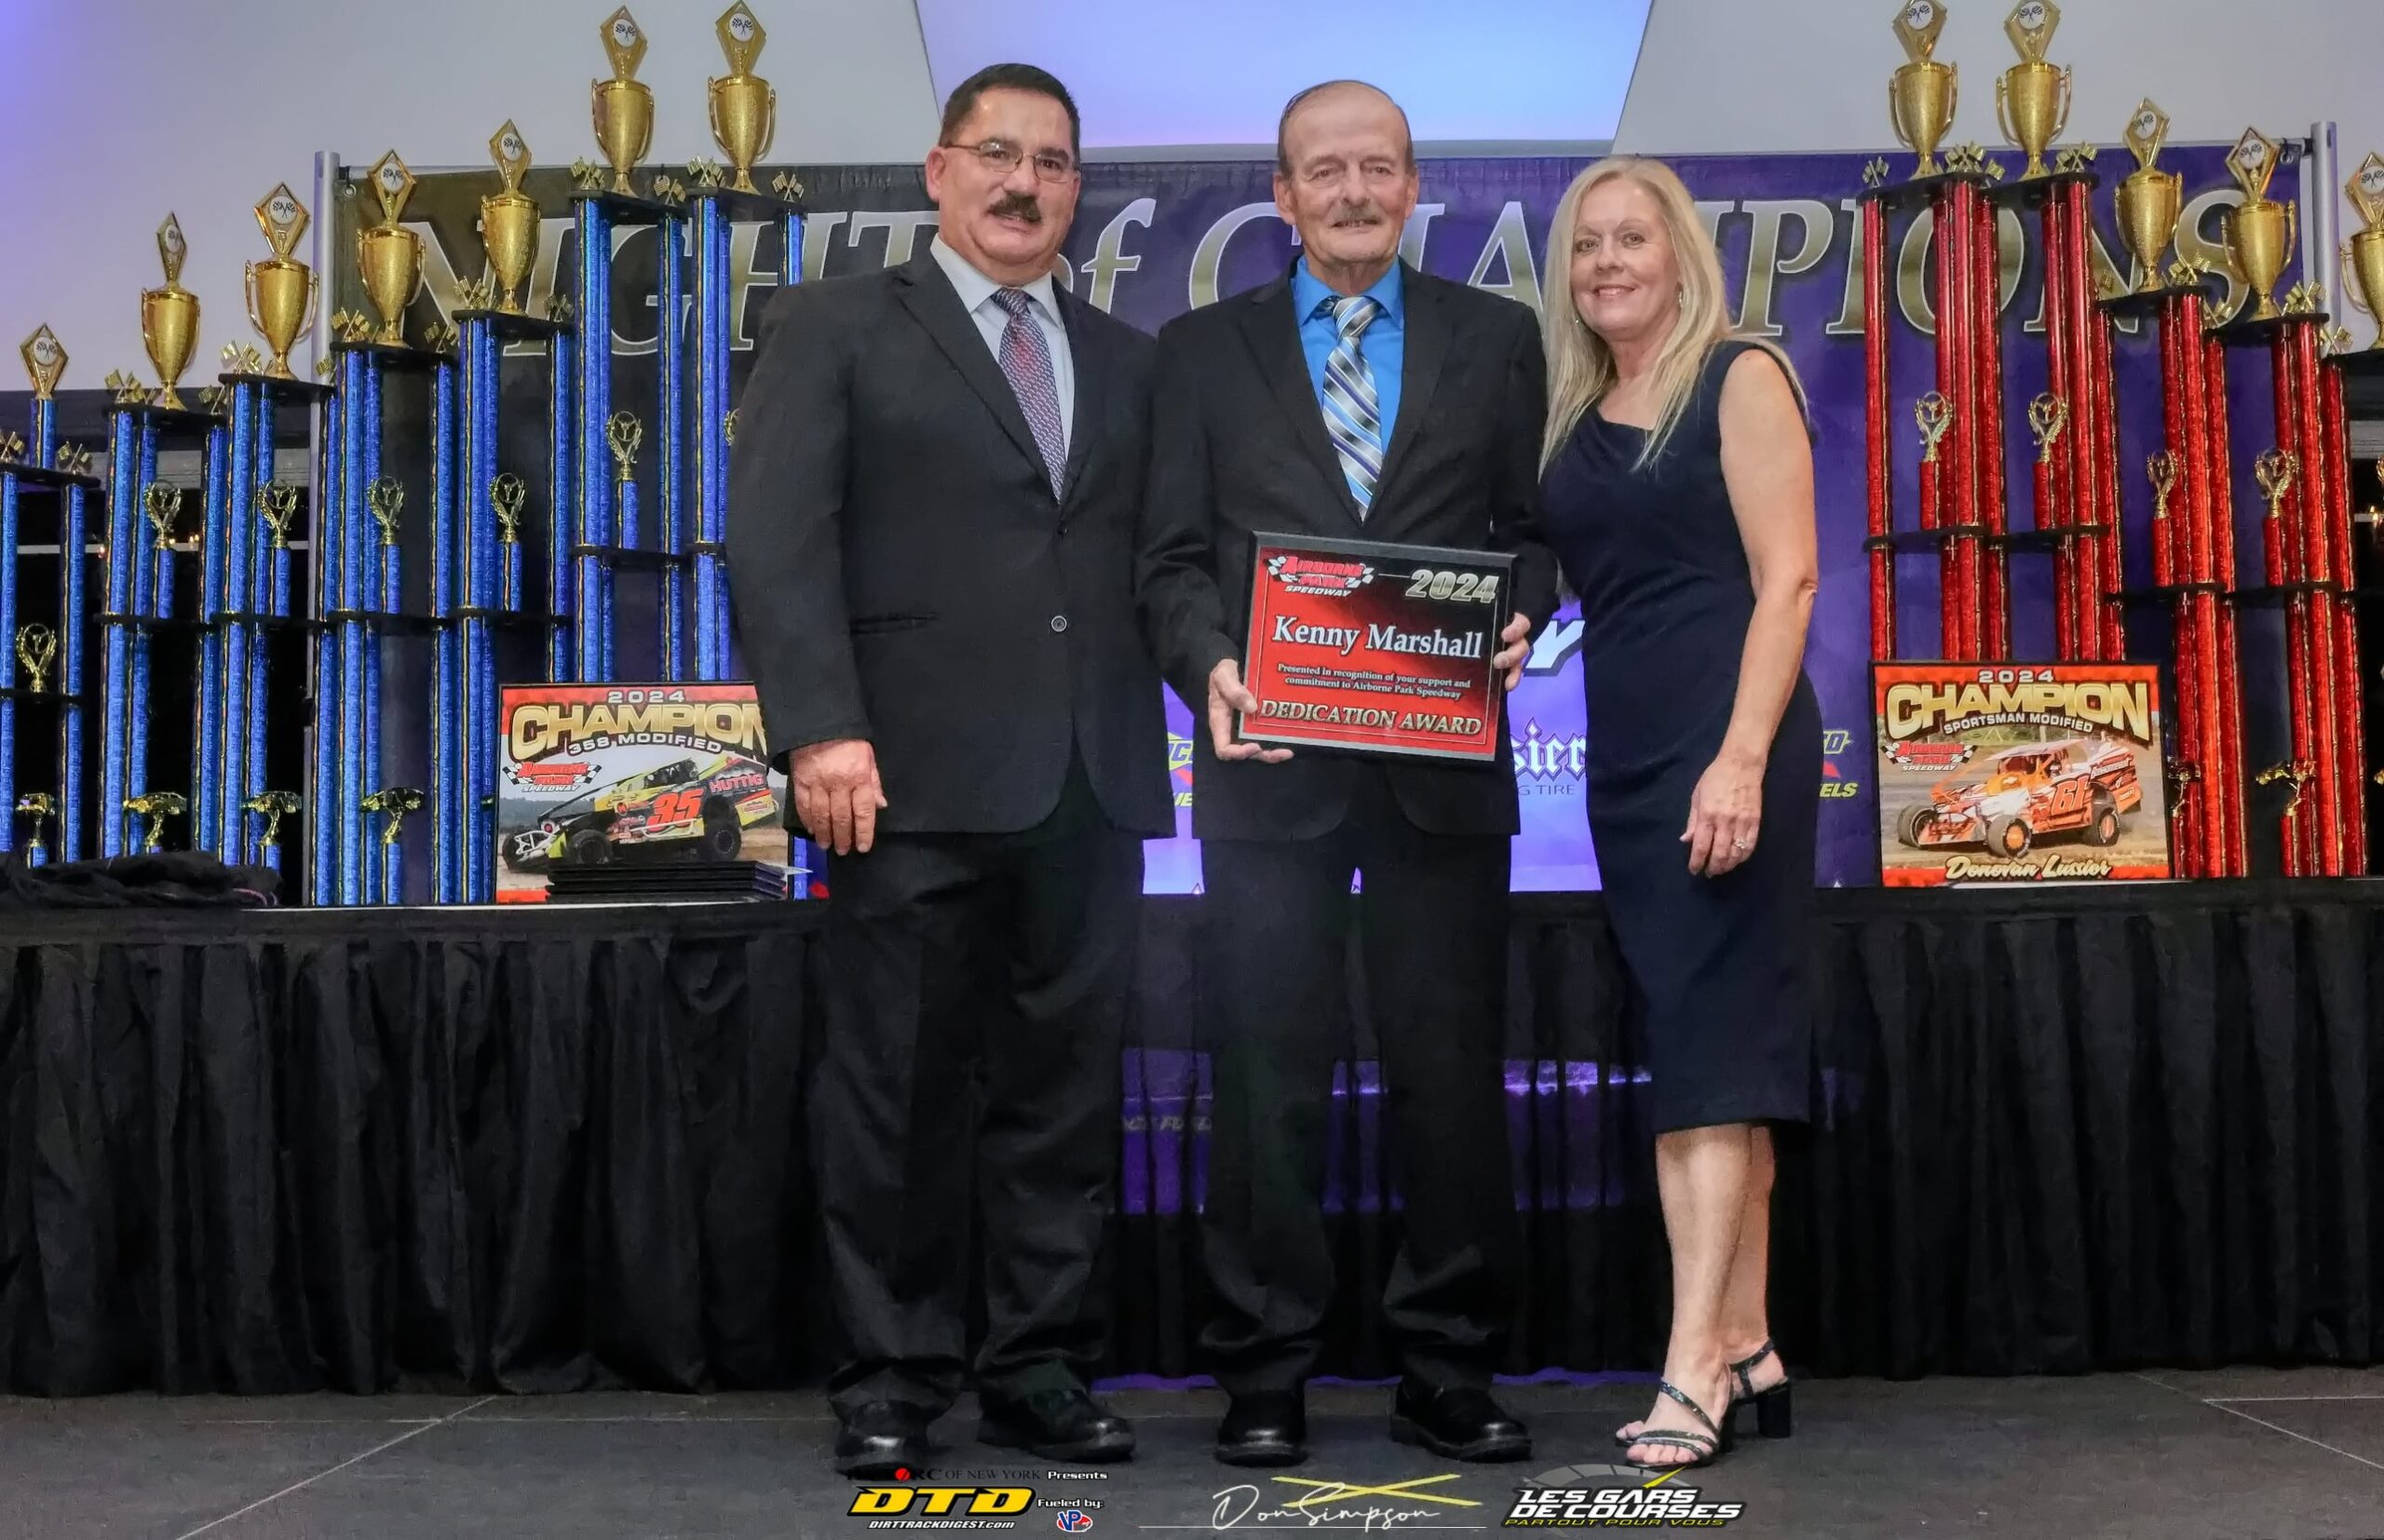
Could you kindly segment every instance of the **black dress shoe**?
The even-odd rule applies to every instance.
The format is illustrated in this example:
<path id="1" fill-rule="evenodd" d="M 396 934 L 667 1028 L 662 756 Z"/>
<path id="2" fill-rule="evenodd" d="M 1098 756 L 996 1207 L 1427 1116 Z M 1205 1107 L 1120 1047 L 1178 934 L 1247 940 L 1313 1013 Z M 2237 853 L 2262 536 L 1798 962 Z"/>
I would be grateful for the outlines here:
<path id="1" fill-rule="evenodd" d="M 1510 1461 L 1528 1457 L 1533 1444 L 1524 1424 L 1503 1411 L 1486 1390 L 1466 1387 L 1435 1389 L 1409 1380 L 1401 1381 L 1390 1422 L 1391 1438 L 1399 1443 L 1421 1446 L 1443 1457 L 1471 1462 Z"/>
<path id="2" fill-rule="evenodd" d="M 1103 1408 L 1079 1388 L 1037 1391 L 1016 1398 L 987 1391 L 981 1392 L 982 1418 L 978 1433 L 979 1440 L 993 1447 L 1023 1449 L 1046 1459 L 1097 1463 L 1131 1458 L 1136 1443 L 1129 1421 Z"/>
<path id="3" fill-rule="evenodd" d="M 932 1419 L 926 1409 L 905 1403 L 882 1401 L 870 1403 L 843 1419 L 834 1448 L 834 1466 L 839 1474 L 868 1479 L 896 1479 L 923 1474 L 930 1460 L 928 1428 Z"/>
<path id="4" fill-rule="evenodd" d="M 1298 1465 L 1307 1457 L 1303 1396 L 1295 1392 L 1260 1392 L 1233 1397 L 1217 1431 L 1215 1459 L 1227 1465 L 1259 1466 Z"/>

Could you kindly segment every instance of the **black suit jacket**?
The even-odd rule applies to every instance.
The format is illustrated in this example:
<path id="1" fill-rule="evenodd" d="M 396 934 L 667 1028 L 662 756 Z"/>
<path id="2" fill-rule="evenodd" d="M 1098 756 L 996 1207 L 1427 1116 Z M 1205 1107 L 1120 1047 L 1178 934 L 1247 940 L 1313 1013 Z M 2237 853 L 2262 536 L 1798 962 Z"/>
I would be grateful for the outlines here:
<path id="1" fill-rule="evenodd" d="M 1135 607 L 1133 543 L 1146 467 L 1151 339 L 1058 290 L 1075 374 L 1073 429 L 1063 493 L 1056 498 L 1012 388 L 931 252 L 900 267 L 785 287 L 766 309 L 754 370 L 741 397 L 725 530 L 727 569 L 742 656 L 756 684 L 773 754 L 839 737 L 872 742 L 887 802 L 878 824 L 888 832 L 1009 832 L 1033 827 L 1056 807 L 1074 747 L 1110 820 L 1145 834 L 1172 831 L 1162 697 Z"/>
<path id="2" fill-rule="evenodd" d="M 1401 399 L 1374 502 L 1362 520 L 1327 435 L 1299 342 L 1289 276 L 1172 320 L 1158 334 L 1146 549 L 1141 572 L 1142 599 L 1165 675 L 1196 715 L 1194 833 L 1206 838 L 1313 838 L 1341 822 L 1355 765 L 1352 757 L 1303 748 L 1282 764 L 1216 761 L 1205 723 L 1207 678 L 1218 660 L 1243 656 L 1251 593 L 1252 534 L 1287 533 L 1514 553 L 1514 607 L 1541 628 L 1554 607 L 1559 568 L 1537 530 L 1537 454 L 1545 420 L 1546 375 L 1537 320 L 1525 305 L 1403 268 L 1405 331 Z M 1391 785 L 1407 817 L 1434 833 L 1508 834 L 1518 829 L 1517 799 L 1504 735 L 1496 766 L 1387 761 Z"/>

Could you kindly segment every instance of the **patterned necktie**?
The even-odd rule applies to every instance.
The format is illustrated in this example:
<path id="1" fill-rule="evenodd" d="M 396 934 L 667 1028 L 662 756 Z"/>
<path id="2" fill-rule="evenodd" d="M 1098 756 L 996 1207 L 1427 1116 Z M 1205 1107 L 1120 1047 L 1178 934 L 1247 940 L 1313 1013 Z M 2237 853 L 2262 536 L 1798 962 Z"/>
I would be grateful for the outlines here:
<path id="1" fill-rule="evenodd" d="M 1053 364 L 1045 336 L 1029 313 L 1030 296 L 1019 289 L 998 289 L 992 298 L 1009 316 L 1001 340 L 999 361 L 1029 425 L 1046 467 L 1055 497 L 1060 494 L 1066 461 L 1066 447 Z"/>
<path id="2" fill-rule="evenodd" d="M 1360 348 L 1361 334 L 1381 312 L 1381 306 L 1368 296 L 1334 296 L 1321 303 L 1320 309 L 1334 316 L 1339 336 L 1326 362 L 1322 392 L 1323 419 L 1361 515 L 1368 510 L 1381 472 L 1384 449 L 1380 426 L 1378 399 L 1370 369 Z"/>

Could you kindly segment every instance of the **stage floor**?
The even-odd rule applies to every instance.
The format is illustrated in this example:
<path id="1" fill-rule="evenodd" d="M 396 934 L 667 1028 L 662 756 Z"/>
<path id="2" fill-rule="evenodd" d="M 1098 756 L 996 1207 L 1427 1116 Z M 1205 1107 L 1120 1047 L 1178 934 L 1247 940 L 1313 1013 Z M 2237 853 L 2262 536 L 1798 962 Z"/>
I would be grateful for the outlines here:
<path id="1" fill-rule="evenodd" d="M 103 1536 L 165 1540 L 451 1540 L 454 1537 L 830 1537 L 871 1533 L 825 1464 L 832 1421 L 817 1395 L 762 1394 L 696 1398 L 593 1393 L 543 1398 L 380 1397 L 0 1399 L 0 1540 Z M 1808 1381 L 1798 1388 L 1798 1432 L 1787 1442 L 1752 1441 L 1714 1468 L 1673 1479 L 1706 1501 L 1744 1504 L 1728 1534 L 1870 1537 L 1963 1534 L 2302 1539 L 2384 1535 L 2384 1370 L 2167 1371 L 2067 1378 Z M 1310 1398 L 1314 1458 L 1289 1472 L 1233 1472 L 1208 1458 L 1216 1392 L 1120 1389 L 1111 1398 L 1138 1420 L 1142 1455 L 1102 1479 L 1049 1480 L 1050 1468 L 973 1445 L 968 1404 L 939 1426 L 949 1483 L 996 1484 L 1014 1471 L 1043 1498 L 1095 1498 L 1086 1534 L 1211 1533 L 1221 1491 L 1250 1482 L 1274 1508 L 1313 1491 L 1272 1478 L 1407 1489 L 1454 1502 L 1389 1494 L 1344 1496 L 1340 1507 L 1397 1509 L 1389 1533 L 1498 1532 L 1521 1480 L 1599 1485 L 1612 1425 L 1646 1406 L 1646 1381 L 1620 1376 L 1585 1384 L 1509 1385 L 1502 1393 L 1534 1422 L 1538 1453 L 1523 1466 L 1462 1466 L 1393 1445 L 1380 1435 L 1387 1388 L 1319 1385 Z M 1331 1525 L 1250 1516 L 1231 1531 L 1361 1530 L 1357 1515 Z M 1012 1533 L 1063 1533 L 1058 1508 L 1033 1507 Z"/>

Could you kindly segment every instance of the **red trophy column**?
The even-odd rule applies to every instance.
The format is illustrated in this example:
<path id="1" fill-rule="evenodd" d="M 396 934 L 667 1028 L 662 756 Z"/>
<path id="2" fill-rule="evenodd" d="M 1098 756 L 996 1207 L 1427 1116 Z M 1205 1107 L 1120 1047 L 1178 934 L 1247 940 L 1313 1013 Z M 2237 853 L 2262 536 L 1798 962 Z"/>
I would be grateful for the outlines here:
<path id="1" fill-rule="evenodd" d="M 1861 200 L 1865 377 L 1865 446 L 1871 655 L 1877 662 L 1896 657 L 1895 572 L 1890 493 L 1891 460 L 1888 400 L 1888 339 L 1891 324 L 1889 276 L 1893 258 L 1889 247 L 1884 198 L 1873 192 Z"/>
<path id="2" fill-rule="evenodd" d="M 2349 493 L 2349 447 L 2344 402 L 2343 369 L 2332 358 L 2321 368 L 2322 442 L 2324 452 L 2323 521 L 2336 588 L 2332 705 L 2337 714 L 2337 790 L 2345 875 L 2364 875 L 2367 871 L 2367 835 L 2365 813 L 2366 761 L 2358 627 L 2357 574 Z"/>

